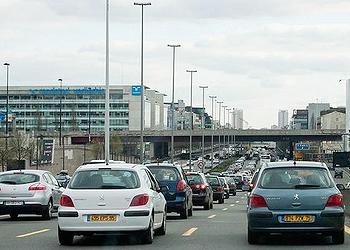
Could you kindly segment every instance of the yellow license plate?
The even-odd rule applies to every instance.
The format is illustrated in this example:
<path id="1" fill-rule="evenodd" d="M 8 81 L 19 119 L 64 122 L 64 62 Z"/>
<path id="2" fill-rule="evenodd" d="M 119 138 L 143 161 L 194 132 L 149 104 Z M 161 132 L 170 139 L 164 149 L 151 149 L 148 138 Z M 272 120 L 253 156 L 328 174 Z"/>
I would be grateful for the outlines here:
<path id="1" fill-rule="evenodd" d="M 308 215 L 285 215 L 284 217 L 284 221 L 286 222 L 303 223 L 311 222 L 313 218 L 312 216 Z"/>
<path id="2" fill-rule="evenodd" d="M 116 222 L 118 218 L 118 216 L 116 215 L 88 215 L 88 221 L 95 222 Z"/>

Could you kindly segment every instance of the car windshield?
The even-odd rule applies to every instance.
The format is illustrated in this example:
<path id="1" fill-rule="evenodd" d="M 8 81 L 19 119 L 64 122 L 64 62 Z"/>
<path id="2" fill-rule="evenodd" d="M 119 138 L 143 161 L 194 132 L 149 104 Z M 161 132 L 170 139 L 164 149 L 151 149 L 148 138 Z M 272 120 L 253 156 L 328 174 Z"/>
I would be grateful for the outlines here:
<path id="1" fill-rule="evenodd" d="M 6 174 L 0 175 L 0 183 L 7 184 L 16 185 L 23 184 L 27 184 L 37 182 L 41 179 L 40 178 L 39 176 L 35 174 L 21 173 L 13 173 L 9 174 Z"/>
<path id="2" fill-rule="evenodd" d="M 260 188 L 271 189 L 291 189 L 314 188 L 328 188 L 333 186 L 331 179 L 329 178 L 327 170 L 322 168 L 300 167 L 288 167 L 284 168 L 277 168 L 265 169 L 260 179 L 259 184 Z"/>
<path id="3" fill-rule="evenodd" d="M 202 177 L 198 174 L 189 174 L 191 175 L 186 175 L 186 177 L 188 181 L 189 182 L 193 182 L 193 184 L 199 184 L 203 183 L 203 181 Z"/>
<path id="4" fill-rule="evenodd" d="M 207 180 L 208 182 L 211 186 L 216 185 L 220 185 L 219 180 L 217 177 L 207 177 Z"/>
<path id="5" fill-rule="evenodd" d="M 156 177 L 157 181 L 178 181 L 180 178 L 178 171 L 173 167 L 160 167 L 157 166 L 153 167 L 148 167 L 154 176 Z"/>
<path id="6" fill-rule="evenodd" d="M 223 178 L 219 178 L 220 183 L 221 185 L 225 185 L 225 180 Z"/>
<path id="7" fill-rule="evenodd" d="M 134 171 L 124 170 L 111 170 L 90 170 L 80 171 L 75 174 L 70 182 L 69 187 L 71 189 L 134 189 L 140 187 L 140 182 L 138 176 Z"/>

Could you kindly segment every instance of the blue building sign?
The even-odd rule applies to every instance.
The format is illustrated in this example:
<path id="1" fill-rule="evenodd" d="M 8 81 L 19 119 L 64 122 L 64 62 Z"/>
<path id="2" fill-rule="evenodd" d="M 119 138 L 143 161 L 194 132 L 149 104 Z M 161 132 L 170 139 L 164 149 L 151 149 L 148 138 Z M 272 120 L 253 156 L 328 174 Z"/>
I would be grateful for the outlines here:
<path id="1" fill-rule="evenodd" d="M 141 96 L 142 90 L 140 85 L 135 85 L 133 86 L 132 87 L 132 95 L 135 96 Z"/>
<path id="2" fill-rule="evenodd" d="M 34 95 L 67 95 L 71 94 L 80 95 L 102 95 L 105 93 L 104 88 L 97 87 L 87 88 L 89 87 L 84 87 L 82 88 L 71 89 L 69 88 L 50 88 L 34 89 L 30 89 L 31 93 Z"/>
<path id="3" fill-rule="evenodd" d="M 301 143 L 297 143 L 296 145 L 295 143 L 295 149 L 299 151 L 309 150 L 310 148 L 310 144 Z"/>
<path id="4" fill-rule="evenodd" d="M 4 121 L 6 116 L 6 112 L 0 112 L 0 121 Z"/>

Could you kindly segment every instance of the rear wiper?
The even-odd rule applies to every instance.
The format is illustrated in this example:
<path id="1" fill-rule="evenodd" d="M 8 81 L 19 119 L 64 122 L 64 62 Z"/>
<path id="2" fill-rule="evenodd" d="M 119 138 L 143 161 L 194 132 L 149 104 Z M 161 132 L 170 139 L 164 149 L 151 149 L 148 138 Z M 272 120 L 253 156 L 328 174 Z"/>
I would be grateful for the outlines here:
<path id="1" fill-rule="evenodd" d="M 311 188 L 317 188 L 321 186 L 319 185 L 305 184 L 298 184 L 300 185 L 295 185 L 294 188 L 296 189 Z"/>
<path id="2" fill-rule="evenodd" d="M 119 186 L 107 185 L 103 185 L 102 184 L 101 189 L 126 189 L 126 187 L 124 186 Z"/>
<path id="3" fill-rule="evenodd" d="M 0 181 L 0 183 L 7 184 L 18 184 L 16 182 L 12 181 Z"/>

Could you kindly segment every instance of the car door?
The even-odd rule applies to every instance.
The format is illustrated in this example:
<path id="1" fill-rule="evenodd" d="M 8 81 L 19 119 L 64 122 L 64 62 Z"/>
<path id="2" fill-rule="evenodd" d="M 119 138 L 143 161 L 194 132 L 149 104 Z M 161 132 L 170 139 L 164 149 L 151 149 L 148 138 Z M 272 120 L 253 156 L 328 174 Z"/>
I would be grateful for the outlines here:
<path id="1" fill-rule="evenodd" d="M 149 170 L 145 170 L 148 176 L 151 183 L 152 196 L 154 207 L 154 221 L 157 226 L 161 225 L 163 221 L 164 211 L 164 205 L 165 207 L 164 201 L 164 197 L 162 193 L 158 191 L 160 190 L 160 189 L 158 184 L 155 178 Z"/>
<path id="2" fill-rule="evenodd" d="M 182 170 L 181 172 L 182 177 L 186 182 L 186 192 L 187 204 L 188 206 L 186 207 L 191 208 L 193 206 L 192 201 L 192 190 L 191 186 L 190 186 L 186 176 L 184 172 Z"/>
<path id="3" fill-rule="evenodd" d="M 63 191 L 61 187 L 60 187 L 58 182 L 50 173 L 46 174 L 48 175 L 52 182 L 52 188 L 54 204 L 53 203 L 54 207 L 58 207 L 59 206 L 59 202 L 61 195 Z"/>
<path id="4" fill-rule="evenodd" d="M 54 186 L 52 181 L 48 174 L 49 173 L 44 173 L 42 176 L 45 183 L 45 184 L 48 188 L 46 192 L 47 192 L 47 197 L 52 197 L 53 201 L 53 203 L 54 205 L 56 201 L 54 195 L 53 196 L 54 190 L 53 186 Z"/>

